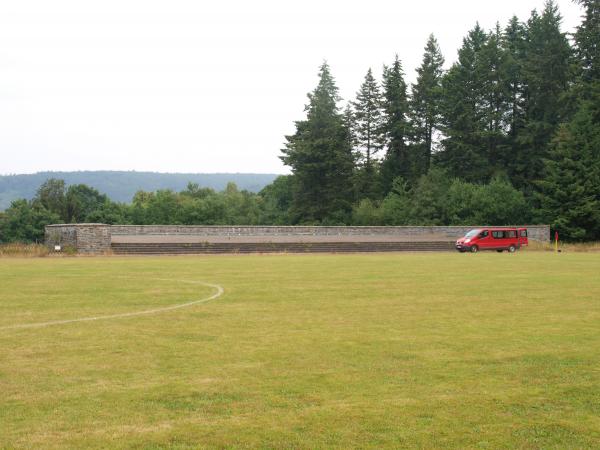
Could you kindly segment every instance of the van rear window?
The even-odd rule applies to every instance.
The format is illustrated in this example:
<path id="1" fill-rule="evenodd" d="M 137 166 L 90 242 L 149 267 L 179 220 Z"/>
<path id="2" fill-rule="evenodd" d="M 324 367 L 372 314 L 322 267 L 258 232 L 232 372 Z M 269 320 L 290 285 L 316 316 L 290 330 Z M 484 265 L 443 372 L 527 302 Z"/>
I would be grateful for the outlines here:
<path id="1" fill-rule="evenodd" d="M 521 230 L 520 232 L 520 236 L 522 237 L 526 237 L 528 236 L 527 231 L 528 230 Z"/>

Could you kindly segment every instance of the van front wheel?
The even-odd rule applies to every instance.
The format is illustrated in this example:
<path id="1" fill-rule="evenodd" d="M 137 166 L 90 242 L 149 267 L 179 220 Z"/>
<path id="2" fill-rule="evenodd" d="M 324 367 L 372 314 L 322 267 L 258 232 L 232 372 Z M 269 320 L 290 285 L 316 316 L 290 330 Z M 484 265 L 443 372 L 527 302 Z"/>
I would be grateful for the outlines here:
<path id="1" fill-rule="evenodd" d="M 516 247 L 515 245 L 511 245 L 508 250 L 510 253 L 514 253 L 516 251 Z"/>
<path id="2" fill-rule="evenodd" d="M 480 250 L 479 249 L 477 245 L 474 245 L 470 247 L 471 254 L 472 253 L 476 253 Z"/>

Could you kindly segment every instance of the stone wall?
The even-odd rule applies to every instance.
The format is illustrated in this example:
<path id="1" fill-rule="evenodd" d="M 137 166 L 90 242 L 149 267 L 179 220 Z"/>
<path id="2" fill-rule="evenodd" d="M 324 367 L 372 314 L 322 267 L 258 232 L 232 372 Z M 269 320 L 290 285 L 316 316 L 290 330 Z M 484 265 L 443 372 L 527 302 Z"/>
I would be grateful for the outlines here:
<path id="1" fill-rule="evenodd" d="M 441 239 L 454 240 L 462 236 L 469 230 L 478 227 L 456 226 L 445 226 L 423 227 L 414 226 L 400 227 L 325 227 L 303 226 L 163 226 L 157 225 L 139 226 L 135 225 L 129 226 L 97 224 L 64 224 L 64 225 L 48 225 L 45 230 L 47 244 L 53 248 L 55 245 L 70 246 L 76 249 L 78 253 L 87 254 L 101 254 L 110 251 L 112 236 L 146 236 L 150 235 L 169 236 L 266 236 L 356 236 L 358 242 L 361 236 L 393 236 L 397 238 L 418 239 L 416 240 Z M 530 239 L 545 242 L 550 241 L 550 230 L 548 225 L 527 226 Z"/>
<path id="2" fill-rule="evenodd" d="M 102 254 L 110 251 L 111 245 L 111 226 L 104 224 L 64 224 L 62 225 L 50 225 L 45 227 L 46 244 L 53 249 L 55 245 L 60 245 L 63 249 L 68 246 L 74 248 L 78 253 L 85 254 Z"/>
<path id="3" fill-rule="evenodd" d="M 463 236 L 467 231 L 478 227 L 470 226 L 441 226 L 369 227 L 357 227 L 353 226 L 339 227 L 291 226 L 173 226 L 148 225 L 142 226 L 134 225 L 120 226 L 116 225 L 111 227 L 111 233 L 116 236 L 172 235 L 211 236 L 358 236 L 389 236 L 427 239 L 428 236 L 444 237 L 451 241 Z M 548 225 L 536 225 L 534 226 L 523 226 L 528 228 L 530 239 L 546 242 L 550 240 L 550 230 Z"/>

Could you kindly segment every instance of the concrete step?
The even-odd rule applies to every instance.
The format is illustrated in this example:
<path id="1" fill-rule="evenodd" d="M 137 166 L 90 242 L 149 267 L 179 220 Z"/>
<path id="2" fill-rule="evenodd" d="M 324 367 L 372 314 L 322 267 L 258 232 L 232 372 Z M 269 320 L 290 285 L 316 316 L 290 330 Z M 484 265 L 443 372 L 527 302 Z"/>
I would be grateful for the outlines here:
<path id="1" fill-rule="evenodd" d="M 454 250 L 454 242 L 434 241 L 428 241 L 412 242 L 339 242 L 317 243 L 234 243 L 113 243 L 111 247 L 115 254 L 131 255 L 184 254 L 215 254 L 238 253 L 339 253 L 372 252 L 429 251 L 449 251 Z"/>

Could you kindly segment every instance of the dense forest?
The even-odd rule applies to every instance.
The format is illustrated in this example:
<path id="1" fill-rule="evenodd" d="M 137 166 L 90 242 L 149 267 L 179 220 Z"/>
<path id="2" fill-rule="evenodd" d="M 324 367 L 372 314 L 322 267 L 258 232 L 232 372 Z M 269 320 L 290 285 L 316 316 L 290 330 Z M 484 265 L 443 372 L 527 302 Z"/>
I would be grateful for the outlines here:
<path id="1" fill-rule="evenodd" d="M 561 15 L 552 0 L 524 21 L 514 17 L 506 24 L 487 31 L 476 25 L 464 39 L 456 61 L 445 71 L 444 58 L 433 34 L 427 41 L 415 83 L 408 86 L 399 56 L 384 65 L 380 81 L 369 68 L 355 98 L 343 105 L 328 63 L 321 65 L 317 87 L 309 93 L 305 119 L 296 122 L 294 134 L 288 136 L 280 159 L 291 168 L 291 175 L 282 176 L 256 194 L 230 184 L 221 192 L 190 183 L 185 190 L 138 191 L 130 204 L 116 203 L 84 184 L 67 186 L 60 180 L 52 179 L 40 186 L 34 199 L 14 201 L 0 217 L 0 240 L 36 240 L 42 237 L 43 225 L 50 222 L 94 222 L 150 224 L 353 224 L 364 225 L 549 223 L 566 238 L 575 241 L 600 239 L 600 0 L 578 0 L 585 10 L 582 22 L 572 37 L 561 30 Z"/>

